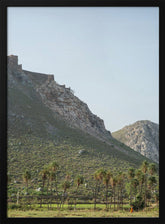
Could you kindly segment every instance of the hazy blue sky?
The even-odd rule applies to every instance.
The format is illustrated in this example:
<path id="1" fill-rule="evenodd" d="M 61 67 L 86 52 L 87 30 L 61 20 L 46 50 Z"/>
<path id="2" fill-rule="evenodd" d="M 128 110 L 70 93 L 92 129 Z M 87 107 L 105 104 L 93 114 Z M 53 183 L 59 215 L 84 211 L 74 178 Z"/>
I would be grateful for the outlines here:
<path id="1" fill-rule="evenodd" d="M 158 7 L 55 7 L 8 7 L 8 55 L 13 54 L 19 56 L 19 63 L 23 65 L 23 69 L 38 72 L 49 74 L 54 74 L 56 81 L 60 84 L 65 84 L 70 87 L 75 91 L 75 95 L 88 104 L 90 110 L 104 120 L 105 127 L 112 132 L 117 130 L 138 120 L 150 120 L 157 123 L 159 122 L 159 113 L 158 109 L 159 103 L 159 85 L 159 11 Z"/>

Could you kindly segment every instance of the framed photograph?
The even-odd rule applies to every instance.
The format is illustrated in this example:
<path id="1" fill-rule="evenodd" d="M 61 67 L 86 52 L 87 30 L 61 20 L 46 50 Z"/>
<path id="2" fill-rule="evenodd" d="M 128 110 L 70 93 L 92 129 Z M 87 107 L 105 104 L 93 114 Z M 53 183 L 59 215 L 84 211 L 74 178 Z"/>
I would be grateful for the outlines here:
<path id="1" fill-rule="evenodd" d="M 81 1 L 69 1 L 43 0 L 25 1 L 0 0 L 1 56 L 0 60 L 1 74 L 0 88 L 1 102 L 1 130 L 0 134 L 1 154 L 1 211 L 1 223 L 17 223 L 22 218 L 28 220 L 44 222 L 64 221 L 63 218 L 77 222 L 78 218 L 88 218 L 88 222 L 94 222 L 99 218 L 103 221 L 119 223 L 124 222 L 149 223 L 160 223 L 161 214 L 160 209 L 160 145 L 161 134 L 159 126 L 162 115 L 161 111 L 160 96 L 163 92 L 163 82 L 161 74 L 163 70 L 163 57 L 164 53 L 163 32 L 164 4 L 160 1 Z"/>

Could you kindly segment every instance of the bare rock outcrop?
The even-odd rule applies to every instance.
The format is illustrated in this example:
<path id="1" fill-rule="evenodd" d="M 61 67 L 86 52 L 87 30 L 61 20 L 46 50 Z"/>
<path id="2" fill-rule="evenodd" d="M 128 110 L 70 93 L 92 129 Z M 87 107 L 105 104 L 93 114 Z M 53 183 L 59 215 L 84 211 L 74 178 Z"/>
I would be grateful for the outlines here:
<path id="1" fill-rule="evenodd" d="M 158 163 L 159 161 L 159 125 L 150 121 L 146 120 L 141 120 L 143 121 L 138 121 L 131 125 L 127 126 L 117 131 L 112 133 L 112 136 L 118 140 L 122 142 L 131 148 L 145 156 L 150 159 Z"/>

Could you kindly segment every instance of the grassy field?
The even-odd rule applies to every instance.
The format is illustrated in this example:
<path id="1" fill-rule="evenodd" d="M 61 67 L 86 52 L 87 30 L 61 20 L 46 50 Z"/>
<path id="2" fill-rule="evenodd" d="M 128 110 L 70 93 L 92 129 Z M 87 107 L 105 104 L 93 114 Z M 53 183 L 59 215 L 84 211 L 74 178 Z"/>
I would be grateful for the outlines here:
<path id="1" fill-rule="evenodd" d="M 97 205 L 97 209 L 95 210 L 93 209 L 93 205 L 89 205 L 85 208 L 82 208 L 85 206 L 81 205 L 77 205 L 75 209 L 69 210 L 65 205 L 64 208 L 58 209 L 49 210 L 45 207 L 41 208 L 38 210 L 34 209 L 32 210 L 28 210 L 24 211 L 15 209 L 9 209 L 8 212 L 8 217 L 95 217 L 99 218 L 100 217 L 102 218 L 107 217 L 111 218 L 124 217 L 159 217 L 159 211 L 158 207 L 147 208 L 141 211 L 133 211 L 133 213 L 130 213 L 128 208 L 123 210 L 114 211 L 112 207 L 108 212 L 105 208 L 105 206 L 101 205 Z"/>
<path id="2" fill-rule="evenodd" d="M 10 210 L 9 209 L 8 216 L 9 217 L 103 217 L 126 217 L 159 217 L 158 211 L 147 211 L 149 212 L 143 211 L 130 213 L 130 212 L 117 211 L 113 212 L 107 211 L 102 211 L 104 210 L 98 211 L 90 210 L 86 210 L 80 209 L 82 210 L 70 211 L 66 211 L 68 210 L 62 211 L 34 211 L 36 210 L 28 211 Z"/>

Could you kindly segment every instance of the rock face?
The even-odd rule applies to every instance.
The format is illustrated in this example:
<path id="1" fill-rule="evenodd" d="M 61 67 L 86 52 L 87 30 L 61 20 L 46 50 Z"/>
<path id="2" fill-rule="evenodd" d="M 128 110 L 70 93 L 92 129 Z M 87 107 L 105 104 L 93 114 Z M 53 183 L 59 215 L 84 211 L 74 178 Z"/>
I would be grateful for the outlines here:
<path id="1" fill-rule="evenodd" d="M 26 84 L 31 86 L 34 91 L 35 89 L 36 94 L 41 98 L 43 103 L 54 112 L 58 113 L 64 120 L 68 122 L 68 124 L 72 127 L 78 128 L 100 139 L 105 141 L 111 139 L 112 137 L 110 132 L 106 130 L 104 124 L 103 120 L 98 117 L 91 112 L 86 104 L 76 97 L 73 92 L 70 88 L 66 88 L 65 85 L 60 85 L 54 80 L 54 76 L 27 71 L 22 69 L 22 65 L 18 65 L 18 56 L 10 55 L 12 56 L 8 56 L 8 82 L 10 86 L 14 85 L 16 79 L 20 79 L 22 83 Z"/>
<path id="2" fill-rule="evenodd" d="M 141 120 L 143 121 L 138 121 L 131 125 L 127 126 L 123 128 L 118 131 L 112 133 L 112 135 L 113 137 L 127 145 L 136 151 L 141 153 L 143 155 L 150 159 L 158 163 L 159 161 L 159 125 L 150 121 L 146 120 Z"/>

